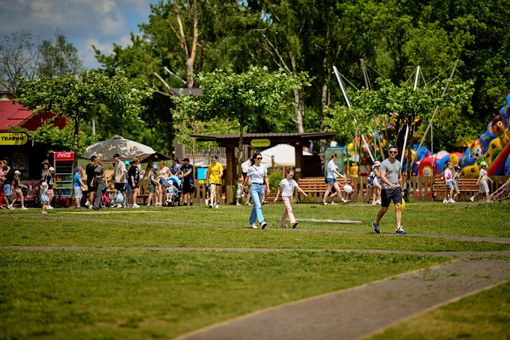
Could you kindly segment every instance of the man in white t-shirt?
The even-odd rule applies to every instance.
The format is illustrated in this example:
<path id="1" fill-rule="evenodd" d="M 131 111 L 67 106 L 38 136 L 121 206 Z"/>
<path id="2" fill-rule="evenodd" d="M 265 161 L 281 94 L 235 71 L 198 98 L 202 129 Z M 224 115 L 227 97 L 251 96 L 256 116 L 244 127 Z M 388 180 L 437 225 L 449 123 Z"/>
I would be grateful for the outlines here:
<path id="1" fill-rule="evenodd" d="M 124 162 L 121 161 L 120 156 L 118 153 L 114 155 L 115 166 L 114 170 L 115 188 L 116 190 L 121 192 L 123 196 L 123 207 L 126 207 L 127 198 L 126 191 L 126 168 Z"/>

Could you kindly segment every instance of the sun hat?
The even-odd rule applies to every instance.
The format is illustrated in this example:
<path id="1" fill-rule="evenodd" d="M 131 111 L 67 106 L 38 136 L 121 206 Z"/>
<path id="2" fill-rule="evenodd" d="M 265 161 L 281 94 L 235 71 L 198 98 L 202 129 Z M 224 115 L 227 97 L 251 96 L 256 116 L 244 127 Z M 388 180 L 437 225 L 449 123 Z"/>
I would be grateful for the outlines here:
<path id="1" fill-rule="evenodd" d="M 158 169 L 158 165 L 154 164 L 153 165 L 153 169 Z"/>
<path id="2" fill-rule="evenodd" d="M 21 175 L 21 172 L 19 170 L 15 170 L 14 173 L 14 174 L 19 175 Z"/>
<path id="3" fill-rule="evenodd" d="M 49 167 L 48 171 L 55 171 L 55 168 L 53 167 Z"/>
<path id="4" fill-rule="evenodd" d="M 77 172 L 84 170 L 82 168 L 78 166 L 76 169 L 76 173 Z"/>
<path id="5" fill-rule="evenodd" d="M 480 164 L 480 166 L 483 166 L 481 167 L 486 166 L 487 166 L 487 163 L 484 161 L 483 160 Z"/>
<path id="6" fill-rule="evenodd" d="M 47 182 L 43 182 L 42 184 L 41 182 L 41 189 L 44 190 L 48 189 L 48 184 Z"/>
<path id="7" fill-rule="evenodd" d="M 125 161 L 124 162 L 125 165 L 130 165 L 130 161 L 127 160 Z"/>

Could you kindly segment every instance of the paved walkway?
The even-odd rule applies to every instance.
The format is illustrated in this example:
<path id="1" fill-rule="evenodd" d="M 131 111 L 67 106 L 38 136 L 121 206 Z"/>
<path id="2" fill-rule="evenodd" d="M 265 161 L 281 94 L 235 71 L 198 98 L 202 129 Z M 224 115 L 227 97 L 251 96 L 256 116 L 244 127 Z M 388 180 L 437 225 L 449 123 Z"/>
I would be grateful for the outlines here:
<path id="1" fill-rule="evenodd" d="M 466 259 L 400 275 L 354 288 L 331 293 L 284 305 L 267 309 L 195 331 L 175 338 L 179 340 L 239 340 L 261 340 L 276 339 L 303 340 L 357 339 L 368 336 L 410 318 L 459 299 L 510 280 L 510 259 L 500 260 L 489 259 L 477 260 Z"/>

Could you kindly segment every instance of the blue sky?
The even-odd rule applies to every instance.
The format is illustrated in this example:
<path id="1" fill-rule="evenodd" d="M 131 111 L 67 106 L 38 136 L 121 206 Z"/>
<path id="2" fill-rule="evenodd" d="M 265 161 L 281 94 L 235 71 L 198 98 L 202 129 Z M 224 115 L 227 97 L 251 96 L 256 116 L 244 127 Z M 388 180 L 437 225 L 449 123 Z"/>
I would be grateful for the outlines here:
<path id="1" fill-rule="evenodd" d="M 130 32 L 139 33 L 138 24 L 148 22 L 148 16 L 150 12 L 150 4 L 155 4 L 159 0 L 0 0 L 0 37 L 25 30 L 45 38 L 53 38 L 53 32 L 58 28 L 77 49 L 85 67 L 90 68 L 100 67 L 94 57 L 93 45 L 104 53 L 108 54 L 112 51 L 113 43 L 124 46 L 130 43 Z"/>

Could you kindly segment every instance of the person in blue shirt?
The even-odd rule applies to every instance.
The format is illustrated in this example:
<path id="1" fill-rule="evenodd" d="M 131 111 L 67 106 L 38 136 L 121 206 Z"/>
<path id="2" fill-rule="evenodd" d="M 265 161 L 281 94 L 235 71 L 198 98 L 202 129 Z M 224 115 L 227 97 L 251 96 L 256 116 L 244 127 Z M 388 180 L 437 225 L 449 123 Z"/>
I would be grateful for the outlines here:
<path id="1" fill-rule="evenodd" d="M 76 170 L 73 181 L 74 193 L 74 195 L 76 203 L 76 209 L 80 209 L 81 207 L 81 200 L 83 196 L 82 189 L 85 185 L 83 181 L 82 180 L 83 169 L 81 167 L 77 167 Z"/>

